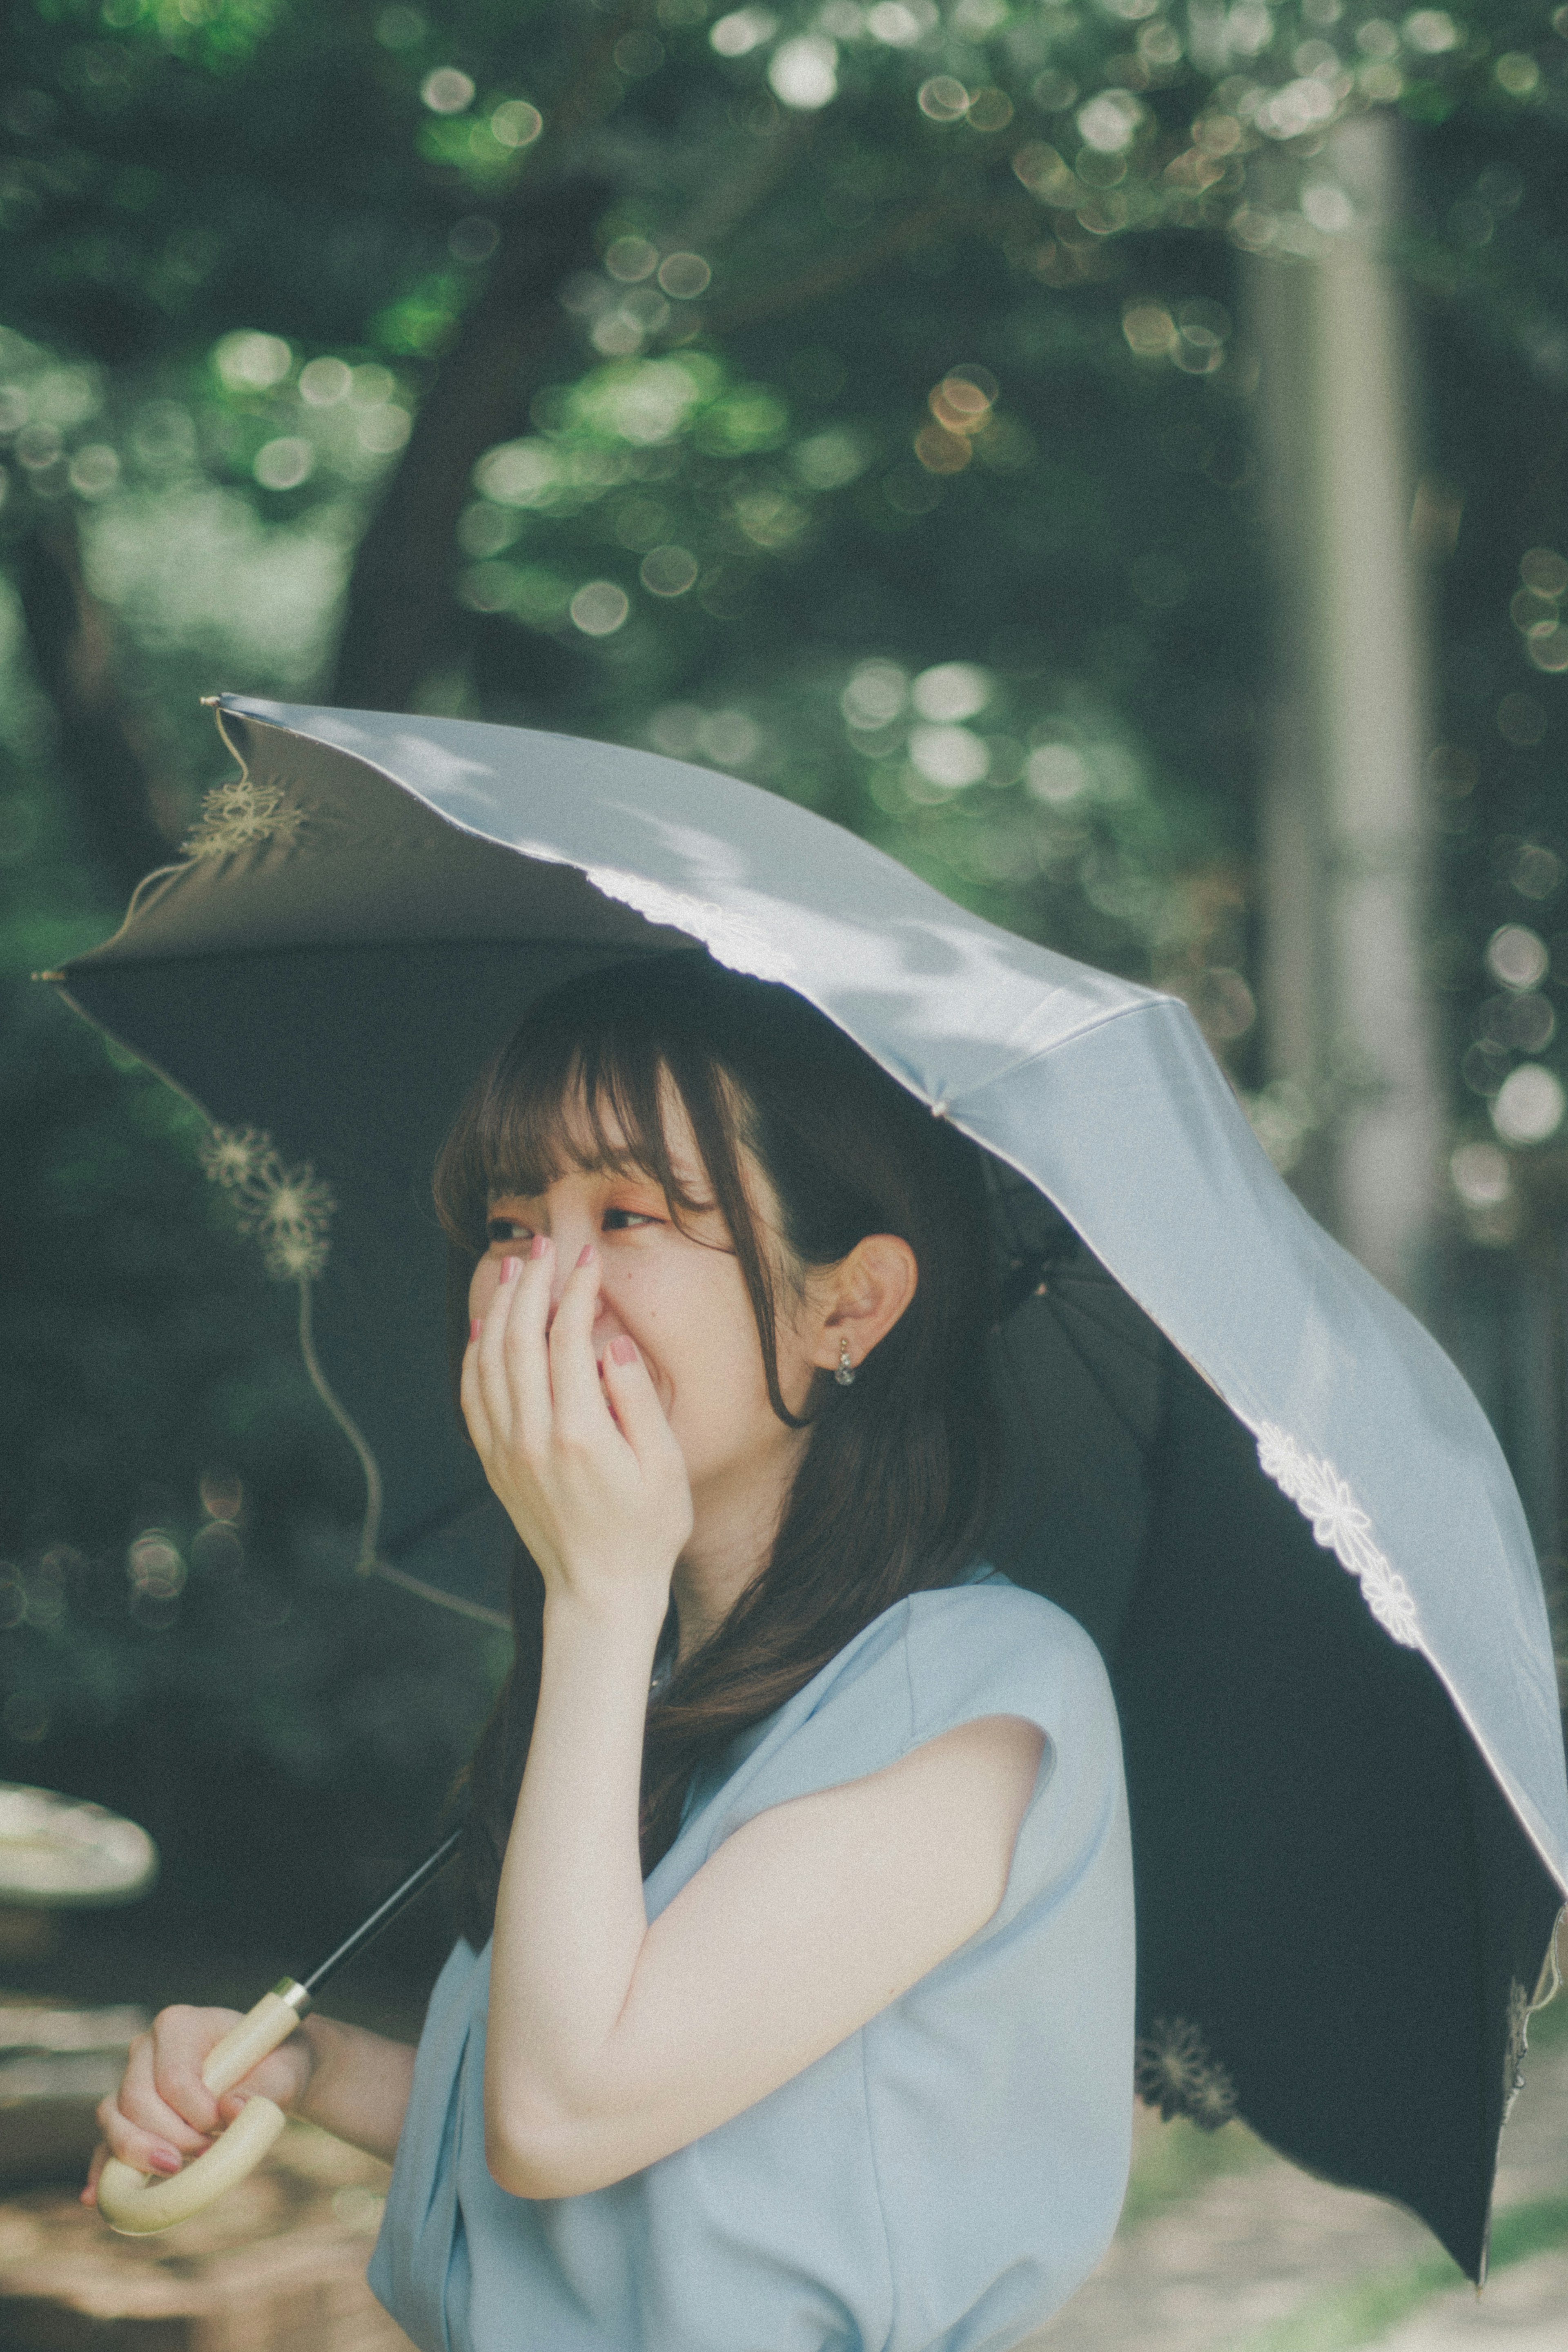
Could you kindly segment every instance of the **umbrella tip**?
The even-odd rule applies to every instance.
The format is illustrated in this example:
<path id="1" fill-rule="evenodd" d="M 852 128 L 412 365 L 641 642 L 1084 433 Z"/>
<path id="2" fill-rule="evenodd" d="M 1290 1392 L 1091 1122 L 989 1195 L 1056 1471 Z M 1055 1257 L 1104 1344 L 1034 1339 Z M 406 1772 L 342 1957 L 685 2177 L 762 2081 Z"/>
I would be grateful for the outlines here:
<path id="1" fill-rule="evenodd" d="M 30 975 L 32 982 L 60 984 L 65 982 L 67 975 L 63 970 L 45 970 L 33 971 Z"/>
<path id="2" fill-rule="evenodd" d="M 222 696 L 218 694 L 204 695 L 200 698 L 201 706 L 206 708 L 216 707 L 222 700 Z"/>

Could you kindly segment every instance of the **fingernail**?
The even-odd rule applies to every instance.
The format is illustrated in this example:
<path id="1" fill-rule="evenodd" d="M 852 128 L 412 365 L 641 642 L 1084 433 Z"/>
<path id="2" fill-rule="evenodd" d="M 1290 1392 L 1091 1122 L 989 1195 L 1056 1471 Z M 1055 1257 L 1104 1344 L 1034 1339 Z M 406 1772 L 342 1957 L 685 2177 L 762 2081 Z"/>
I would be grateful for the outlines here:
<path id="1" fill-rule="evenodd" d="M 471 1343 L 476 1341 L 480 1335 L 481 1327 L 479 1318 L 472 1318 L 470 1322 L 469 1338 Z"/>
<path id="2" fill-rule="evenodd" d="M 614 1337 L 609 1344 L 608 1352 L 615 1362 L 624 1367 L 637 1360 L 637 1349 L 631 1338 L 622 1333 Z"/>
<path id="3" fill-rule="evenodd" d="M 529 1258 L 536 1261 L 545 1255 L 548 1245 L 547 1236 L 537 1234 L 531 1238 L 529 1248 Z"/>
<path id="4" fill-rule="evenodd" d="M 594 1254 L 592 1245 L 589 1244 L 583 1246 L 576 1262 L 578 1268 L 581 1268 L 589 1265 L 592 1260 Z"/>
<path id="5" fill-rule="evenodd" d="M 176 2173 L 183 2168 L 183 2158 L 171 2148 L 159 2147 L 152 2149 L 150 2160 L 153 2168 L 165 2175 Z"/>
<path id="6" fill-rule="evenodd" d="M 499 1279 L 503 1285 L 512 1280 L 517 1271 L 518 1262 L 515 1255 L 508 1255 L 504 1257 Z"/>

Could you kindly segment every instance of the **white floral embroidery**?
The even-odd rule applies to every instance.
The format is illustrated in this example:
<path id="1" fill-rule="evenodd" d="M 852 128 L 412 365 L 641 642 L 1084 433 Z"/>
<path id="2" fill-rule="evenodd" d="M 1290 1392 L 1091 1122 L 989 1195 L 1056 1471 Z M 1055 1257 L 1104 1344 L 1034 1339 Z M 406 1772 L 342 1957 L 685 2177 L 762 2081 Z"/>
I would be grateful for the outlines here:
<path id="1" fill-rule="evenodd" d="M 1414 1594 L 1373 1538 L 1371 1521 L 1331 1462 L 1304 1453 L 1294 1438 L 1275 1424 L 1263 1423 L 1258 1434 L 1258 1451 L 1261 1467 L 1312 1523 L 1315 1541 L 1334 1552 L 1343 1567 L 1357 1578 L 1364 1599 L 1377 1622 L 1402 1646 L 1419 1647 L 1420 1636 Z"/>
<path id="2" fill-rule="evenodd" d="M 1238 2111 L 1235 2086 L 1227 2070 L 1213 2058 L 1198 2028 L 1189 2021 L 1155 2019 L 1147 2036 L 1136 2042 L 1134 2053 L 1134 2080 L 1137 2095 L 1146 2105 L 1157 2108 L 1165 2121 L 1182 2116 L 1205 2131 L 1215 2131 L 1232 2119 Z"/>
<path id="3" fill-rule="evenodd" d="M 653 922 L 683 930 L 705 945 L 716 961 L 727 967 L 763 980 L 786 981 L 794 973 L 795 962 L 749 918 L 650 879 L 618 869 L 596 866 L 585 869 L 587 880 L 605 896 L 632 908 Z"/>
<path id="4" fill-rule="evenodd" d="M 308 1163 L 286 1170 L 270 1136 L 256 1129 L 227 1129 L 215 1126 L 200 1150 L 201 1165 L 235 1202 L 241 1230 L 260 1236 L 267 1272 L 279 1280 L 312 1280 L 320 1275 L 329 1261 L 330 1223 L 337 1205 L 329 1187 L 317 1176 Z"/>
<path id="5" fill-rule="evenodd" d="M 209 792 L 204 797 L 201 820 L 183 845 L 185 855 L 195 856 L 218 856 L 274 839 L 287 845 L 296 839 L 305 821 L 303 811 L 287 800 L 279 786 L 256 782 L 246 773 Z"/>

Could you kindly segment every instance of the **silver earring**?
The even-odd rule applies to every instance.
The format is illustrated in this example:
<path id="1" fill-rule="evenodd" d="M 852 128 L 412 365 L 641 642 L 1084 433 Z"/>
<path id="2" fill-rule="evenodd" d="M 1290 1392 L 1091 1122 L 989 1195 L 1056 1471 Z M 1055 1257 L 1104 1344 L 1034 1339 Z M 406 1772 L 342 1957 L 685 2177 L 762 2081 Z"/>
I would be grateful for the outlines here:
<path id="1" fill-rule="evenodd" d="M 856 1373 L 850 1359 L 847 1339 L 841 1335 L 840 1349 L 840 1361 L 834 1376 L 837 1384 L 847 1387 L 852 1383 Z"/>

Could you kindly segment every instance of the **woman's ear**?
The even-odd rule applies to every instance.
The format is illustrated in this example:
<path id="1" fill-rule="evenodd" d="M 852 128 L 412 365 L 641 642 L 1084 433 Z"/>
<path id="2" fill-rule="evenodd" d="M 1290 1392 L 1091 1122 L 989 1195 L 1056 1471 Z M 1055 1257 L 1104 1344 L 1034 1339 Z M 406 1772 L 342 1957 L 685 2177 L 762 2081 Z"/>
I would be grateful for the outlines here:
<path id="1" fill-rule="evenodd" d="M 918 1286 L 918 1265 L 912 1247 L 899 1236 L 883 1234 L 866 1236 L 827 1275 L 812 1349 L 812 1360 L 819 1368 L 837 1371 L 846 1364 L 852 1371 L 859 1367 L 906 1310 Z"/>

